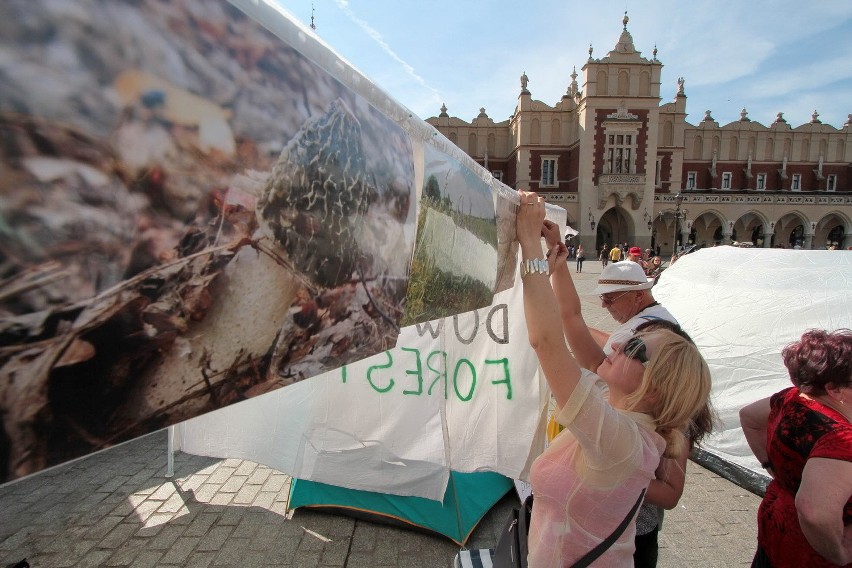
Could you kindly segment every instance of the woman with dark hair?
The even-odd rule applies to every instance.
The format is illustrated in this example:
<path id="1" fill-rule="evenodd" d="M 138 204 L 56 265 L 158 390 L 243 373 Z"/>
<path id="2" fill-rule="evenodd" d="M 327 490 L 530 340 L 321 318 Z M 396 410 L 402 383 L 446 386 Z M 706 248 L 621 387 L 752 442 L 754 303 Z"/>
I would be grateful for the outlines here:
<path id="1" fill-rule="evenodd" d="M 852 331 L 845 329 L 830 333 L 823 330 L 808 330 L 799 341 L 786 346 L 781 354 L 794 386 L 744 407 L 740 412 L 740 419 L 749 447 L 772 478 L 758 512 L 758 547 L 752 566 L 777 568 L 847 566 L 852 565 L 852 423 Z"/>

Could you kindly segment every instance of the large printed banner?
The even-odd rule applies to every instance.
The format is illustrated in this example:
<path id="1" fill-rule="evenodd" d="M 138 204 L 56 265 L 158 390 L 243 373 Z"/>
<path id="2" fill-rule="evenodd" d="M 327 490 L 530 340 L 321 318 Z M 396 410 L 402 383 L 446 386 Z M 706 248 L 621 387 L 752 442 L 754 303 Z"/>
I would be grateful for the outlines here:
<path id="1" fill-rule="evenodd" d="M 259 462 L 302 479 L 309 479 L 347 488 L 400 495 L 412 495 L 440 501 L 444 495 L 450 470 L 467 472 L 489 470 L 514 478 L 526 478 L 529 465 L 543 447 L 543 434 L 549 395 L 545 381 L 539 376 L 537 359 L 529 344 L 523 310 L 521 284 L 494 296 L 493 304 L 487 308 L 404 328 L 395 348 L 278 391 L 197 417 L 177 426 L 177 447 L 186 452 L 220 458 L 241 458 Z"/>
<path id="2" fill-rule="evenodd" d="M 401 327 L 491 306 L 494 293 L 511 285 L 516 264 L 512 247 L 516 196 L 430 127 L 393 100 L 270 0 L 68 0 L 4 0 L 0 37 L 0 339 L 0 483 L 192 417 L 347 365 L 395 346 Z"/>

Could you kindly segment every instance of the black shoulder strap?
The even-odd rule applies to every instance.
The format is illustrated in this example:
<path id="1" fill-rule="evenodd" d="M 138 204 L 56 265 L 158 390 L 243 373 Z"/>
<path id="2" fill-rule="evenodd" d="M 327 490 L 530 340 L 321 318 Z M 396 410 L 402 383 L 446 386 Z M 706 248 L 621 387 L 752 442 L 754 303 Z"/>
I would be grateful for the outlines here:
<path id="1" fill-rule="evenodd" d="M 643 489 L 634 505 L 620 524 L 607 538 L 573 564 L 572 568 L 586 568 L 603 553 L 614 544 L 624 531 L 632 520 L 643 500 L 647 489 Z"/>

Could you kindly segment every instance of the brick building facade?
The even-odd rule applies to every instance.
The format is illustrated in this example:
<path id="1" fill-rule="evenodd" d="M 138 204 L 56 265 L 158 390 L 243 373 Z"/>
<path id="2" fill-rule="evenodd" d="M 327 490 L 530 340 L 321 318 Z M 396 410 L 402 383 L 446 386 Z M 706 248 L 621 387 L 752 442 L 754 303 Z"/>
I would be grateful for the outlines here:
<path id="1" fill-rule="evenodd" d="M 448 115 L 446 107 L 427 121 L 511 188 L 536 191 L 567 210 L 569 224 L 580 232 L 576 239 L 589 249 L 617 242 L 659 247 L 665 255 L 673 250 L 676 231 L 678 244 L 748 242 L 758 247 L 799 246 L 809 249 L 852 246 L 852 114 L 840 130 L 820 121 L 815 111 L 810 122 L 793 128 L 780 113 L 769 127 L 749 119 L 744 108 L 738 121 L 720 127 L 708 111 L 697 126 L 686 122 L 687 97 L 683 80 L 679 80 L 673 101 L 661 104 L 660 81 L 662 65 L 654 52 L 650 60 L 635 49 L 626 19 L 617 45 L 604 57 L 595 59 L 591 48 L 582 72 L 582 89 L 575 68 L 567 92 L 553 107 L 531 97 L 524 74 L 515 112 L 508 120 L 495 123 L 483 110 L 471 123 Z"/>

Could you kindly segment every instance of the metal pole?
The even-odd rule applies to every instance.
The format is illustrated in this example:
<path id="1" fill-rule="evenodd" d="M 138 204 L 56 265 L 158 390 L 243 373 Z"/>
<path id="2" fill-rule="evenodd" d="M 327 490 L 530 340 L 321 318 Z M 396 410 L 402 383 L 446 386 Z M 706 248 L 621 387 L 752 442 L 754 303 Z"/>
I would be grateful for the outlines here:
<path id="1" fill-rule="evenodd" d="M 673 237 L 673 247 L 672 258 L 674 258 L 676 254 L 677 246 L 677 239 L 679 220 L 679 205 L 676 206 L 674 234 Z"/>
<path id="2" fill-rule="evenodd" d="M 167 470 L 165 476 L 167 478 L 172 478 L 174 475 L 174 445 L 173 441 L 174 435 L 174 426 L 169 426 L 167 429 Z"/>

